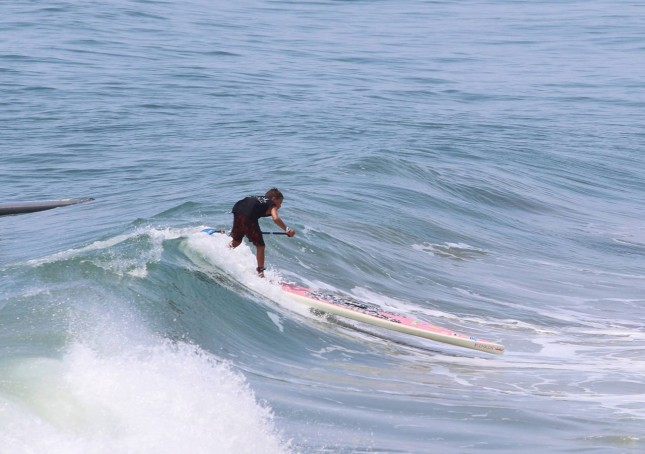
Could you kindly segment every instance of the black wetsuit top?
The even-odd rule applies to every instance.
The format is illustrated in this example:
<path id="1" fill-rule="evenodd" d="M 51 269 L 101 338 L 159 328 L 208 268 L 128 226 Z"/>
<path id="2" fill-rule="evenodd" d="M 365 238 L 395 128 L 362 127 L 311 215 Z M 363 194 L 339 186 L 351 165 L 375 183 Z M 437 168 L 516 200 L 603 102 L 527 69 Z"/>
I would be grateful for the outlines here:
<path id="1" fill-rule="evenodd" d="M 262 217 L 270 216 L 267 212 L 270 208 L 274 206 L 275 202 L 271 199 L 264 196 L 250 196 L 238 201 L 234 206 L 232 212 L 235 214 L 240 214 L 251 220 L 257 220 Z"/>

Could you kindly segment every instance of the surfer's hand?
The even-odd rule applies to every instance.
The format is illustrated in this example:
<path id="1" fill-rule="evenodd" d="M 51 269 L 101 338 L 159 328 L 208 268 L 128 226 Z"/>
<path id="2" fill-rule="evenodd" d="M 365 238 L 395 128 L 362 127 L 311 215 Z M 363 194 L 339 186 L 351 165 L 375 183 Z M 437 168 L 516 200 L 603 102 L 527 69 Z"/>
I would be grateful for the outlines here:
<path id="1" fill-rule="evenodd" d="M 288 228 L 286 232 L 287 236 L 289 237 L 293 237 L 296 233 L 294 229 L 290 228 Z"/>

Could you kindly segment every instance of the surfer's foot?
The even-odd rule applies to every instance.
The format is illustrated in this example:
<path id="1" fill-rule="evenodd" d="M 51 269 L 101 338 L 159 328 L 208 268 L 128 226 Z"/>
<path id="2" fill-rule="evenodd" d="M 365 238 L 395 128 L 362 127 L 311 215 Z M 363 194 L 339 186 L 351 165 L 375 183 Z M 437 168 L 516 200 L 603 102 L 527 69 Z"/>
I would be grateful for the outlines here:
<path id="1" fill-rule="evenodd" d="M 265 268 L 263 267 L 257 267 L 256 270 L 260 278 L 264 278 L 264 274 Z"/>

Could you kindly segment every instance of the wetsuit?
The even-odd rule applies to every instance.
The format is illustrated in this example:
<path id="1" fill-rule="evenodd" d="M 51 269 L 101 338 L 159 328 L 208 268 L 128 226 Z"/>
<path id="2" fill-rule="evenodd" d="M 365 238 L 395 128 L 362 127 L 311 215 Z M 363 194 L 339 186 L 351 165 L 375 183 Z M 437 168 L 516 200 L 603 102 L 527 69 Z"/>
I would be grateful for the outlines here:
<path id="1" fill-rule="evenodd" d="M 234 206 L 232 211 L 234 215 L 233 227 L 231 233 L 231 237 L 236 241 L 241 241 L 245 235 L 255 246 L 265 246 L 263 236 L 258 223 L 259 218 L 271 216 L 267 213 L 275 204 L 273 200 L 264 196 L 251 196 L 238 201 Z"/>

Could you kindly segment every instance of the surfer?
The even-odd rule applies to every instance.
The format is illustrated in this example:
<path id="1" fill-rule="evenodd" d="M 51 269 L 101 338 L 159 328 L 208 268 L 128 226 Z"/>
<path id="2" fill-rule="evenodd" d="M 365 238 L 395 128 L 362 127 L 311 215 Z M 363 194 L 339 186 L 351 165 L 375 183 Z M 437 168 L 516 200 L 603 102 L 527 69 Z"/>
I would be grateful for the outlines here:
<path id="1" fill-rule="evenodd" d="M 295 230 L 288 227 L 278 215 L 278 211 L 283 202 L 284 198 L 281 192 L 276 188 L 272 188 L 263 196 L 250 196 L 236 202 L 232 210 L 233 216 L 233 227 L 230 236 L 233 238 L 228 247 L 235 248 L 240 245 L 245 235 L 255 246 L 256 250 L 257 266 L 256 270 L 259 276 L 263 278 L 265 269 L 265 245 L 262 233 L 259 226 L 259 218 L 271 216 L 275 224 L 283 230 L 284 230 L 287 236 L 292 237 L 296 234 Z"/>

